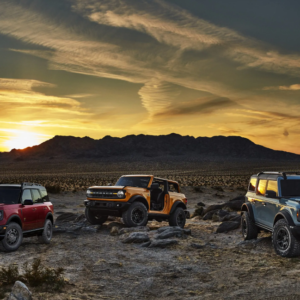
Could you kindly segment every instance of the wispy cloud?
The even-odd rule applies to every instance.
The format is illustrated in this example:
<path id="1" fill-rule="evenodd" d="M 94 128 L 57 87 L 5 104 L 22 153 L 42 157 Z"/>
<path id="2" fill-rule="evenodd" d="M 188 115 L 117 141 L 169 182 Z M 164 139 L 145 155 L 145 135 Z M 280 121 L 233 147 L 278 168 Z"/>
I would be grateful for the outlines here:
<path id="1" fill-rule="evenodd" d="M 300 84 L 292 84 L 294 85 L 286 86 L 277 86 L 265 87 L 264 90 L 276 90 L 291 91 L 295 91 L 300 90 Z"/>

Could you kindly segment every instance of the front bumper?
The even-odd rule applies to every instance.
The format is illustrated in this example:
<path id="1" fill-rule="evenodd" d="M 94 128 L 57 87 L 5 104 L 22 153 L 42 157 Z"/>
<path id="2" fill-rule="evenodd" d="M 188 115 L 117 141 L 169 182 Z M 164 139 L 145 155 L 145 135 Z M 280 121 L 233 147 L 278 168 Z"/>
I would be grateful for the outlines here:
<path id="1" fill-rule="evenodd" d="M 122 212 L 128 209 L 131 203 L 125 202 L 110 201 L 96 200 L 84 200 L 85 207 L 86 207 L 93 211 L 96 211 L 103 215 L 119 216 L 123 213 Z"/>

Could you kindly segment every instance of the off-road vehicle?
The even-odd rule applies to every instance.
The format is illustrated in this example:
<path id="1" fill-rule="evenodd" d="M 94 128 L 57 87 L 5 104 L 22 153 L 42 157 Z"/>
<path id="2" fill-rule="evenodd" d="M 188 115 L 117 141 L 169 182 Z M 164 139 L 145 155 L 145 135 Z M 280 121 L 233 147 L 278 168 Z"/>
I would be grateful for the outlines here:
<path id="1" fill-rule="evenodd" d="M 42 185 L 31 183 L 25 183 L 21 184 L 0 184 L 0 240 L 3 246 L 6 251 L 16 251 L 22 243 L 23 237 L 38 236 L 40 240 L 45 243 L 50 243 L 52 237 L 53 219 L 53 206 L 49 199 L 46 189 Z"/>
<path id="2" fill-rule="evenodd" d="M 300 255 L 300 173 L 290 172 L 261 172 L 256 175 L 253 175 L 250 180 L 246 197 L 246 203 L 242 205 L 242 233 L 245 240 L 256 239 L 259 231 L 263 229 L 272 232 L 272 242 L 276 253 L 284 257 L 294 257 Z"/>
<path id="3" fill-rule="evenodd" d="M 115 216 L 122 217 L 126 226 L 130 227 L 141 226 L 145 226 L 149 220 L 166 221 L 168 220 L 170 225 L 184 227 L 186 220 L 186 211 L 187 200 L 184 194 L 180 193 L 180 188 L 178 182 L 165 179 L 157 178 L 152 175 L 127 175 L 121 177 L 117 182 L 115 186 L 92 186 L 87 191 L 87 200 L 84 201 L 86 207 L 85 214 L 88 221 L 92 224 L 102 224 L 107 220 L 108 216 Z"/>

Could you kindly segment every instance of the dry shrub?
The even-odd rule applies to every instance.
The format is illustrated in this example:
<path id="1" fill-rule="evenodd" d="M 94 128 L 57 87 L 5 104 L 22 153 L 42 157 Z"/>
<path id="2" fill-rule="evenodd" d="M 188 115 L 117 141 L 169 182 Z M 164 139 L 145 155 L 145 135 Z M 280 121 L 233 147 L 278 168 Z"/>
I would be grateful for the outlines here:
<path id="1" fill-rule="evenodd" d="M 11 264 L 7 268 L 3 267 L 0 271 L 0 282 L 2 290 L 2 294 L 5 290 L 5 286 L 14 284 L 18 280 L 22 281 L 26 283 L 32 287 L 38 287 L 41 289 L 46 289 L 50 288 L 55 291 L 60 291 L 64 287 L 66 282 L 63 276 L 64 269 L 60 267 L 55 269 L 53 268 L 49 268 L 41 264 L 41 259 L 35 259 L 31 266 L 27 262 L 23 266 L 24 273 L 20 274 L 18 266 Z M 0 293 L 1 295 L 1 288 Z"/>

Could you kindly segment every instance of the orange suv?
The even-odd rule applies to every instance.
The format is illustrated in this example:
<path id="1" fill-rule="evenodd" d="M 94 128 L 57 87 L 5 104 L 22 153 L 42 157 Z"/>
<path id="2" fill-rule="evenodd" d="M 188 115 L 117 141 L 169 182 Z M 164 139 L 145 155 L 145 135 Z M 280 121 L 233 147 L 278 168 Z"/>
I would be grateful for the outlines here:
<path id="1" fill-rule="evenodd" d="M 85 212 L 86 217 L 89 222 L 94 225 L 98 224 L 102 224 L 107 220 L 108 216 L 113 216 L 122 217 L 124 222 L 128 227 L 145 226 L 149 220 L 168 221 L 171 226 L 179 226 L 183 228 L 186 222 L 186 210 L 187 200 L 184 194 L 181 193 L 179 184 L 175 181 L 155 177 L 152 175 L 125 175 L 118 180 L 115 186 L 92 186 L 87 191 L 87 200 L 84 201 L 86 207 Z"/>

